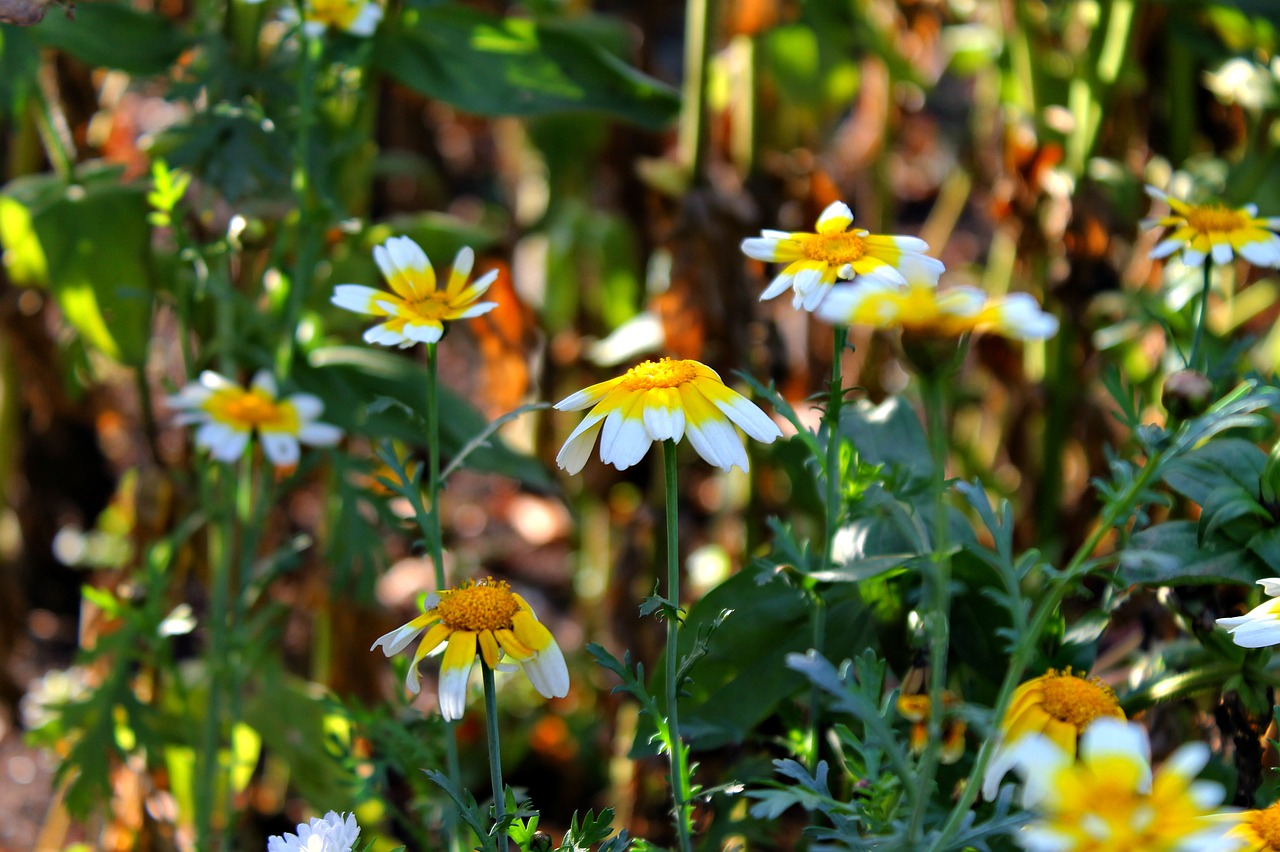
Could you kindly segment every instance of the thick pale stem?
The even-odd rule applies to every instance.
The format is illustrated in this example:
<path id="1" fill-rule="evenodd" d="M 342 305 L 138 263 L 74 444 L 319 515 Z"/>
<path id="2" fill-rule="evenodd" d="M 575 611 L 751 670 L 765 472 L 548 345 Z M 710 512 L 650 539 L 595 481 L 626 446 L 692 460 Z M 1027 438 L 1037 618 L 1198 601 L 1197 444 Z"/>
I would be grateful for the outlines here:
<path id="1" fill-rule="evenodd" d="M 683 749 L 678 718 L 678 641 L 680 620 L 678 611 L 680 592 L 678 546 L 678 501 L 676 471 L 676 444 L 669 439 L 663 442 L 667 533 L 667 597 L 674 609 L 667 616 L 666 659 L 666 701 L 667 723 L 670 742 L 670 774 L 677 834 L 681 852 L 691 852 L 689 787 L 683 762 Z"/>
<path id="2" fill-rule="evenodd" d="M 1191 348 L 1187 363 L 1187 369 L 1207 372 L 1207 363 L 1201 364 L 1202 360 L 1200 356 L 1204 331 L 1207 321 L 1209 298 L 1211 288 L 1213 265 L 1210 258 L 1206 258 L 1204 262 L 1204 274 L 1198 309 L 1197 319 Z"/>
<path id="3" fill-rule="evenodd" d="M 481 665 L 486 714 L 486 731 L 488 743 L 489 770 L 494 802 L 494 812 L 495 824 L 500 825 L 505 815 L 505 806 L 504 785 L 502 773 L 494 671 L 482 660 Z M 505 850 L 507 846 L 503 839 L 505 835 L 499 832 L 499 849 Z"/>

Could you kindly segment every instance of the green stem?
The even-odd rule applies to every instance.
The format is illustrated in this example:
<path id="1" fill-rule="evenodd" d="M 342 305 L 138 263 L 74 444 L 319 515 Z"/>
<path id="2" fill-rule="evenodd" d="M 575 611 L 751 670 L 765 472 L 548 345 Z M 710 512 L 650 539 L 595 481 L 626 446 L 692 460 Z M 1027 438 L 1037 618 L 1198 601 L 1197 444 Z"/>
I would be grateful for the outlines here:
<path id="1" fill-rule="evenodd" d="M 440 493 L 441 489 L 439 424 L 438 363 L 437 344 L 429 342 L 426 346 L 427 354 L 428 497 L 431 511 L 427 514 L 424 532 L 430 549 L 437 592 L 448 588 L 443 560 L 442 529 L 440 510 Z M 448 720 L 445 724 L 445 751 L 447 775 L 456 788 L 461 789 L 460 769 L 456 737 L 456 723 Z M 456 814 L 452 809 L 445 809 L 446 832 L 452 849 L 458 852 L 463 849 Z"/>
<path id="2" fill-rule="evenodd" d="M 1207 362 L 1202 366 L 1200 362 L 1200 353 L 1205 326 L 1207 321 L 1208 305 L 1212 279 L 1213 264 L 1211 258 L 1206 257 L 1203 264 L 1204 271 L 1202 288 L 1200 296 L 1197 318 L 1191 349 L 1187 362 L 1187 369 L 1207 372 Z"/>
<path id="3" fill-rule="evenodd" d="M 685 70 L 682 95 L 683 106 L 679 121 L 678 146 L 682 162 L 688 169 L 692 184 L 697 185 L 704 179 L 708 142 L 706 101 L 707 73 L 711 40 L 711 0 L 688 0 L 686 7 L 685 32 Z"/>
<path id="4" fill-rule="evenodd" d="M 666 657 L 666 701 L 671 783 L 677 834 L 681 852 L 691 852 L 690 824 L 691 820 L 690 786 L 683 763 L 683 750 L 678 717 L 678 640 L 680 620 L 679 604 L 680 588 L 678 546 L 678 498 L 676 472 L 676 443 L 668 438 L 663 443 L 666 517 L 667 525 L 667 596 L 673 609 L 667 616 Z"/>
<path id="5" fill-rule="evenodd" d="M 927 620 L 930 648 L 928 740 L 917 769 L 919 788 L 914 804 L 910 832 L 913 843 L 918 841 L 936 777 L 941 749 L 949 643 L 950 589 L 951 568 L 946 493 L 946 467 L 949 443 L 946 428 L 946 374 L 925 376 L 921 388 L 926 416 L 933 471 L 931 485 L 934 519 L 931 547 L 934 571 L 930 583 L 931 595 Z"/>
<path id="6" fill-rule="evenodd" d="M 226 849 L 226 832 L 215 835 L 214 828 L 218 792 L 222 784 L 220 753 L 222 744 L 222 707 L 226 675 L 226 641 L 229 630 L 228 620 L 234 553 L 233 520 L 236 512 L 237 490 L 233 468 L 224 464 L 219 471 L 218 486 L 221 491 L 221 509 L 215 523 L 209 527 L 209 565 L 212 573 L 210 610 L 206 625 L 209 642 L 205 668 L 209 684 L 209 694 L 206 706 L 200 764 L 197 770 L 195 798 L 198 845 L 201 850 Z"/>
<path id="7" fill-rule="evenodd" d="M 1040 603 L 1030 625 L 1016 647 L 993 709 L 992 718 L 998 722 L 1005 716 L 1014 691 L 1039 647 L 1039 640 L 1067 594 L 1075 585 L 1094 552 L 1108 532 L 1129 515 L 1149 483 L 1162 467 L 1163 454 L 1150 457 L 1120 498 L 1108 504 L 1098 524 L 1064 570 L 1052 579 L 1047 595 Z M 997 745 L 995 736 L 988 736 L 983 743 L 960 796 L 932 847 L 933 852 L 940 852 L 959 829 L 980 790 L 986 769 Z"/>
<path id="8" fill-rule="evenodd" d="M 486 714 L 486 729 L 488 744 L 488 757 L 490 777 L 494 802 L 494 813 L 495 825 L 500 826 L 505 816 L 505 790 L 502 773 L 494 671 L 482 660 L 481 665 Z M 499 849 L 506 849 L 506 844 L 502 842 L 503 833 L 498 831 Z"/>
<path id="9" fill-rule="evenodd" d="M 833 330 L 833 343 L 831 377 L 828 389 L 828 400 L 824 420 L 826 430 L 824 544 L 824 560 L 828 568 L 834 568 L 834 541 L 839 527 L 840 513 L 840 451 L 842 443 L 840 428 L 841 411 L 843 402 L 842 359 L 847 340 L 848 329 L 840 325 Z M 825 653 L 826 604 L 815 589 L 810 589 L 810 618 L 813 648 L 818 655 Z M 815 683 L 810 691 L 810 728 L 809 741 L 811 770 L 815 772 L 820 755 L 821 688 Z"/>

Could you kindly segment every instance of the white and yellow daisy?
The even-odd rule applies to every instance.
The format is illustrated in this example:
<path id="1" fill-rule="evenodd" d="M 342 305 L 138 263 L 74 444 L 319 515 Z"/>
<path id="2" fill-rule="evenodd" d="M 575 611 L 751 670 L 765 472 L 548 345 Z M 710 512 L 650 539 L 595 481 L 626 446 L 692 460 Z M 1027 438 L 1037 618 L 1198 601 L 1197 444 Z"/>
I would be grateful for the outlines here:
<path id="1" fill-rule="evenodd" d="M 565 442 L 556 459 L 559 466 L 575 474 L 583 468 L 599 433 L 601 461 L 623 470 L 637 463 L 647 452 L 653 441 L 678 441 L 686 435 L 697 452 L 708 462 L 727 471 L 735 466 L 746 472 L 750 466 L 743 442 L 734 429 L 735 424 L 753 438 L 768 444 L 782 435 L 778 426 L 758 407 L 723 384 L 717 372 L 696 361 L 663 359 L 659 361 L 644 361 L 621 376 L 583 389 L 556 403 L 555 408 L 566 412 L 594 406 Z"/>
<path id="2" fill-rule="evenodd" d="M 205 448 L 219 461 L 231 462 L 241 457 L 254 431 L 258 433 L 266 456 L 276 467 L 292 467 L 300 457 L 300 444 L 315 446 L 331 446 L 341 438 L 342 432 L 336 426 L 316 421 L 324 409 L 322 402 L 314 395 L 302 393 L 279 399 L 275 380 L 268 371 L 258 371 L 248 389 L 213 371 L 204 371 L 198 382 L 190 383 L 168 399 L 168 404 L 178 411 L 174 421 L 182 425 L 199 424 L 195 438 L 197 446 Z"/>
<path id="3" fill-rule="evenodd" d="M 765 230 L 760 237 L 743 240 L 740 248 L 749 257 L 762 261 L 787 264 L 761 295 L 761 300 L 772 299 L 789 289 L 793 290 L 795 307 L 812 312 L 823 300 L 838 280 L 867 284 L 875 282 L 901 287 L 914 280 L 936 282 L 945 268 L 942 262 L 924 254 L 929 248 L 926 242 L 918 238 L 905 236 L 874 235 L 863 229 L 850 229 L 854 216 L 846 204 L 836 201 L 823 210 L 816 224 L 816 233 Z"/>
<path id="4" fill-rule="evenodd" d="M 1229 631 L 1235 644 L 1247 648 L 1258 648 L 1280 645 L 1280 578 L 1268 578 L 1257 581 L 1271 598 L 1242 616 L 1219 618 L 1216 623 Z"/>
<path id="5" fill-rule="evenodd" d="M 904 288 L 879 282 L 863 286 L 836 286 L 818 308 L 817 317 L 833 324 L 864 325 L 882 329 L 898 328 L 919 333 L 946 336 L 988 332 L 1019 340 L 1047 339 L 1057 333 L 1059 325 L 1057 318 L 1042 310 L 1034 298 L 1027 293 L 1013 293 L 1001 298 L 989 299 L 983 291 L 973 287 L 961 286 L 939 289 L 929 282 L 914 281 Z"/>
<path id="6" fill-rule="evenodd" d="M 1174 229 L 1149 252 L 1152 259 L 1166 258 L 1179 252 L 1183 263 L 1191 267 L 1201 267 L 1209 256 L 1219 266 L 1228 264 L 1238 255 L 1258 267 L 1280 267 L 1280 235 L 1274 232 L 1280 229 L 1280 217 L 1257 218 L 1257 206 L 1250 204 L 1238 209 L 1219 204 L 1193 204 L 1171 197 L 1163 191 L 1148 185 L 1145 190 L 1152 198 L 1167 203 L 1170 209 L 1168 214 L 1143 220 L 1142 227 Z"/>
<path id="7" fill-rule="evenodd" d="M 305 0 L 302 16 L 302 27 L 309 38 L 318 38 L 331 29 L 362 37 L 372 37 L 384 14 L 382 6 L 373 0 Z M 280 10 L 281 18 L 287 23 L 298 24 L 298 12 L 292 5 L 286 5 Z"/>
<path id="8" fill-rule="evenodd" d="M 1230 838 L 1239 842 L 1238 852 L 1280 852 L 1280 800 L 1266 808 L 1251 810 L 1238 814 L 1233 814 L 1233 827 L 1228 834 Z"/>
<path id="9" fill-rule="evenodd" d="M 489 579 L 470 581 L 458 588 L 428 595 L 423 604 L 424 613 L 403 626 L 380 637 L 370 649 L 381 647 L 387 657 L 397 654 L 425 630 L 408 671 L 406 686 L 414 695 L 420 691 L 419 663 L 446 640 L 439 682 L 439 700 L 442 716 L 449 721 L 460 719 L 464 713 L 468 678 L 478 653 L 490 669 L 497 669 L 503 656 L 507 655 L 521 665 L 536 690 L 546 698 L 559 698 L 568 695 L 569 676 L 563 655 L 549 630 L 539 622 L 527 602 L 505 582 Z"/>
<path id="10" fill-rule="evenodd" d="M 474 251 L 466 246 L 457 253 L 446 287 L 438 290 L 435 273 L 425 253 L 413 240 L 407 237 L 392 237 L 383 245 L 374 248 L 374 258 L 394 293 L 359 285 L 347 284 L 336 286 L 332 303 L 350 311 L 388 318 L 365 332 L 364 340 L 369 343 L 407 347 L 420 343 L 435 343 L 441 339 L 446 322 L 482 315 L 496 307 L 496 303 L 478 301 L 496 279 L 497 270 L 491 271 L 467 286 L 474 260 Z"/>
<path id="11" fill-rule="evenodd" d="M 1080 740 L 1078 760 L 1046 737 L 1037 734 L 1023 738 L 1013 749 L 1015 767 L 1024 778 L 1023 805 L 1038 815 L 1014 837 L 1022 848 L 1036 852 L 1198 852 L 1238 847 L 1227 835 L 1234 821 L 1212 811 L 1222 802 L 1225 792 L 1220 784 L 1195 779 L 1210 758 L 1208 746 L 1200 742 L 1182 746 L 1152 775 L 1148 738 L 1143 726 L 1104 716 L 1091 723 Z"/>
<path id="12" fill-rule="evenodd" d="M 313 818 L 307 823 L 297 825 L 297 834 L 286 833 L 282 836 L 273 836 L 268 839 L 267 852 L 352 852 L 359 838 L 360 828 L 356 821 L 354 813 L 344 815 L 330 810 L 323 819 Z"/>

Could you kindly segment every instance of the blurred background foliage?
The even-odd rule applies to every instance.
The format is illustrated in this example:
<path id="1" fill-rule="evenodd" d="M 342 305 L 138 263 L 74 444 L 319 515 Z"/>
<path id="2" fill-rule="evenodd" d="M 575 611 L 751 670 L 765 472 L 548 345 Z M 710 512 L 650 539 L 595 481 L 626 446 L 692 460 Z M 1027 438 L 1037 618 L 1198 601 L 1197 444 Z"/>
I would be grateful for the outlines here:
<path id="1" fill-rule="evenodd" d="M 420 458 L 424 374 L 413 356 L 353 347 L 363 324 L 327 304 L 335 283 L 377 283 L 370 248 L 396 233 L 414 237 L 441 269 L 463 244 L 499 273 L 493 313 L 455 326 L 441 349 L 446 463 L 501 414 L 607 378 L 639 357 L 665 352 L 774 384 L 807 424 L 819 417 L 809 397 L 830 369 L 825 333 L 784 302 L 757 303 L 766 270 L 740 257 L 739 241 L 765 227 L 805 230 L 831 200 L 846 199 L 864 228 L 923 236 L 948 266 L 948 281 L 1036 293 L 1064 323 L 1057 339 L 1019 349 L 998 338 L 977 340 L 953 392 L 952 473 L 1015 505 L 1012 540 L 1055 561 L 1085 540 L 1100 504 L 1089 484 L 1134 437 L 1101 377 L 1120 377 L 1142 418 L 1160 417 L 1159 384 L 1190 341 L 1198 282 L 1146 260 L 1154 238 L 1139 231 L 1145 181 L 1280 213 L 1280 6 L 1269 1 L 745 0 L 738 2 L 392 2 L 374 39 L 336 33 L 308 42 L 291 37 L 274 4 L 185 0 L 27 4 L 1 5 L 44 15 L 36 25 L 0 24 L 0 327 L 0 765 L 0 846 L 171 849 L 190 805 L 207 597 L 200 539 L 206 510 L 186 441 L 159 401 L 201 366 L 278 364 L 282 338 L 292 382 L 324 399 L 326 417 L 349 433 L 344 452 L 311 458 L 271 489 L 278 502 L 250 560 L 240 721 L 227 740 L 238 849 L 292 826 L 307 809 L 356 809 L 372 833 L 425 849 L 438 798 L 417 769 L 438 764 L 439 718 L 402 700 L 394 671 L 366 651 L 373 638 L 410 614 L 431 573 L 399 506 L 378 483 L 377 442 L 393 440 L 403 458 Z M 548 466 L 573 419 L 544 411 L 509 421 L 451 475 L 443 506 L 452 571 L 511 578 L 552 626 L 570 656 L 574 691 L 546 709 L 517 678 L 503 685 L 508 781 L 529 790 L 554 830 L 576 809 L 611 807 L 633 834 L 668 841 L 661 765 L 649 759 L 645 725 L 581 648 L 595 640 L 658 668 L 659 627 L 636 616 L 662 545 L 654 455 L 623 473 L 593 463 L 580 479 L 564 480 Z M 760 450 L 750 478 L 691 467 L 682 482 L 690 640 L 723 609 L 734 610 L 697 667 L 685 721 L 704 774 L 714 780 L 767 778 L 770 758 L 794 748 L 806 678 L 780 661 L 807 646 L 804 594 L 770 577 L 814 557 L 803 543 L 821 530 L 821 499 L 794 438 Z M 1198 635 L 1244 597 L 1222 583 L 1280 574 L 1274 505 L 1257 501 L 1266 453 L 1242 437 L 1189 452 L 1165 472 L 1167 502 L 1132 544 L 1155 557 L 1127 561 L 1116 585 L 1073 607 L 1048 662 L 1109 672 L 1135 706 L 1182 695 L 1152 687 L 1175 663 L 1174 633 Z M 844 462 L 849 559 L 824 581 L 833 661 L 875 648 L 895 683 L 914 665 L 915 548 L 901 521 L 932 475 L 899 348 L 858 328 L 843 372 L 859 390 L 843 425 L 858 451 Z M 1275 276 L 1244 268 L 1209 313 L 1210 350 L 1220 391 L 1245 374 L 1273 375 L 1280 360 Z M 1008 619 L 982 592 L 992 568 L 960 553 L 953 629 L 966 699 L 990 702 L 1005 664 L 992 630 Z M 739 837 L 765 848 L 793 848 L 803 819 L 758 820 L 731 796 L 705 804 L 703 849 Z M 1168 699 L 1156 717 L 1158 750 L 1191 732 L 1196 704 Z M 482 731 L 471 715 L 459 729 L 468 786 L 483 789 Z M 167 179 L 156 161 L 192 177 L 167 201 L 181 228 L 154 220 Z M 954 541 L 990 544 L 956 509 Z"/>

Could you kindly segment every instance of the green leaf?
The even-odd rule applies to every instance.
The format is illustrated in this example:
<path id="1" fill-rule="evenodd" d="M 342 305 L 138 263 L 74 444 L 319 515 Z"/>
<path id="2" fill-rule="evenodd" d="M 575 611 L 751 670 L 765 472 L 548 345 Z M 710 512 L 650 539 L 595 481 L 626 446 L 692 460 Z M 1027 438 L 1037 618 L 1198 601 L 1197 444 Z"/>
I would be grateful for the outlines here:
<path id="1" fill-rule="evenodd" d="M 177 29 L 171 21 L 161 15 L 138 11 L 128 6 L 104 2 L 79 4 L 74 15 L 50 14 L 31 31 L 44 46 L 60 49 L 91 66 L 110 68 L 141 76 L 160 74 L 169 68 L 193 41 L 191 37 Z"/>
<path id="2" fill-rule="evenodd" d="M 27 176 L 10 182 L 0 195 L 0 241 L 6 245 L 5 266 L 16 283 L 28 285 L 48 285 L 65 316 L 85 342 L 110 357 L 135 367 L 141 363 L 149 335 L 150 293 L 154 285 L 145 187 L 116 183 L 118 171 L 90 166 L 78 174 L 78 182 L 71 185 L 52 175 Z"/>
<path id="3" fill-rule="evenodd" d="M 310 353 L 308 366 L 300 365 L 294 375 L 300 386 L 321 397 L 325 404 L 324 419 L 346 430 L 371 436 L 395 438 L 417 447 L 424 446 L 425 432 L 419 422 L 393 406 L 370 413 L 368 403 L 378 396 L 389 397 L 426 420 L 427 376 L 424 367 L 404 355 L 354 345 L 320 348 Z M 513 450 L 494 435 L 485 445 L 474 448 L 467 457 L 468 468 L 506 475 L 530 487 L 554 492 L 558 486 L 541 461 Z M 446 459 L 460 452 L 472 438 L 484 431 L 488 422 L 470 403 L 442 386 L 439 397 L 441 450 Z"/>
<path id="4" fill-rule="evenodd" d="M 910 481 L 928 481 L 932 475 L 931 455 L 922 425 L 912 406 L 902 397 L 890 397 L 877 406 L 863 400 L 845 409 L 841 418 L 841 432 L 857 449 L 861 461 L 873 465 L 883 465 L 889 469 L 897 469 Z"/>
<path id="5" fill-rule="evenodd" d="M 403 30 L 388 29 L 380 35 L 374 58 L 386 72 L 419 92 L 472 113 L 484 115 L 539 115 L 568 111 L 599 111 L 653 129 L 665 128 L 679 109 L 678 95 L 666 85 L 625 64 L 606 49 L 566 27 L 520 18 L 502 18 L 451 3 L 405 12 Z"/>
<path id="6" fill-rule="evenodd" d="M 1132 537 L 1129 548 L 1121 555 L 1117 576 L 1124 584 L 1167 585 L 1221 583 L 1253 584 L 1262 575 L 1260 563 L 1248 550 L 1212 539 L 1200 545 L 1196 521 L 1173 521 L 1142 530 Z"/>
<path id="7" fill-rule="evenodd" d="M 38 48 L 27 29 L 0 23 L 0 117 L 15 115 L 24 102 L 34 83 L 39 57 Z"/>
<path id="8" fill-rule="evenodd" d="M 1234 483 L 1220 486 L 1211 491 L 1204 505 L 1204 510 L 1198 522 L 1198 533 L 1202 542 L 1212 538 L 1215 533 L 1231 522 L 1246 518 L 1255 519 L 1252 525 L 1255 529 L 1259 521 L 1271 523 L 1270 513 L 1258 503 L 1250 493 Z"/>
<path id="9" fill-rule="evenodd" d="M 1170 464 L 1163 479 L 1171 488 L 1202 506 L 1206 505 L 1212 490 L 1233 484 L 1249 493 L 1257 494 L 1259 480 L 1268 455 L 1252 443 L 1240 438 L 1228 437 L 1209 442 L 1190 451 Z"/>

